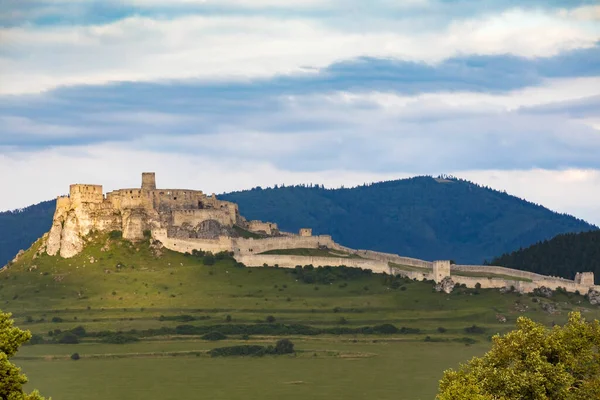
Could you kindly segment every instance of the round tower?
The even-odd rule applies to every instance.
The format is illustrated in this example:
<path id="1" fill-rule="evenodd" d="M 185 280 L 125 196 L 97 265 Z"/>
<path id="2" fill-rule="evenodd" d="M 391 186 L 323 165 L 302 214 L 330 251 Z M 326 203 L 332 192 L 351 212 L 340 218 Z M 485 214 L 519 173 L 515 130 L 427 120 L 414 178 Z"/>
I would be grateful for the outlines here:
<path id="1" fill-rule="evenodd" d="M 142 190 L 156 190 L 155 173 L 153 172 L 145 172 L 143 173 L 142 174 L 142 187 L 141 185 Z"/>

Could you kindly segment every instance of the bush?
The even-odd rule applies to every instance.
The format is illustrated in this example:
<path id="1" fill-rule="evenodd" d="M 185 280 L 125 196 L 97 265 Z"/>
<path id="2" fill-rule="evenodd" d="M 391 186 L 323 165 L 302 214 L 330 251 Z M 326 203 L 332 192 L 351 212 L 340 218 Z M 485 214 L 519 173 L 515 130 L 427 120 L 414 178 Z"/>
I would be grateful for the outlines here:
<path id="1" fill-rule="evenodd" d="M 84 327 L 82 326 L 78 326 L 68 331 L 79 337 L 85 337 L 86 333 L 86 331 Z"/>
<path id="2" fill-rule="evenodd" d="M 446 333 L 447 331 L 447 329 L 443 327 L 438 327 L 437 330 L 439 333 Z"/>
<path id="3" fill-rule="evenodd" d="M 267 315 L 266 322 L 270 323 L 274 323 L 276 320 L 274 316 L 270 315 L 268 317 Z"/>
<path id="4" fill-rule="evenodd" d="M 45 342 L 42 336 L 38 334 L 33 334 L 31 338 L 27 343 L 27 344 L 32 345 L 42 344 L 45 343 Z"/>
<path id="5" fill-rule="evenodd" d="M 217 341 L 227 339 L 227 336 L 217 331 L 212 331 L 214 332 L 210 332 L 202 336 L 201 339 L 206 340 L 213 341 Z"/>
<path id="6" fill-rule="evenodd" d="M 287 354 L 294 353 L 294 344 L 288 339 L 282 339 L 277 341 L 275 348 L 275 353 L 278 354 Z"/>
<path id="7" fill-rule="evenodd" d="M 212 253 L 208 252 L 207 252 L 202 259 L 204 265 L 209 266 L 211 266 L 215 264 L 215 257 Z"/>
<path id="8" fill-rule="evenodd" d="M 109 233 L 109 238 L 112 239 L 116 240 L 118 239 L 122 239 L 122 231 L 116 230 L 114 230 Z"/>
<path id="9" fill-rule="evenodd" d="M 73 360 L 78 360 L 80 359 L 80 355 L 77 353 L 73 353 L 70 358 Z"/>
<path id="10" fill-rule="evenodd" d="M 135 336 L 129 334 L 115 333 L 104 337 L 102 340 L 103 343 L 116 344 L 125 344 L 140 341 L 138 340 L 140 339 Z"/>
<path id="11" fill-rule="evenodd" d="M 56 323 L 62 323 L 63 321 L 64 320 L 60 317 L 53 317 L 51 320 L 51 322 Z"/>
<path id="12" fill-rule="evenodd" d="M 56 342 L 60 344 L 78 344 L 79 342 L 79 338 L 74 334 L 70 332 L 63 332 L 65 333 L 61 333 L 57 338 L 56 336 Z"/>
<path id="13" fill-rule="evenodd" d="M 475 334 L 482 334 L 486 332 L 486 329 L 478 326 L 477 325 L 473 325 L 470 327 L 468 327 L 464 329 L 466 333 Z"/>
<path id="14" fill-rule="evenodd" d="M 258 356 L 266 354 L 266 347 L 258 345 L 239 345 L 237 346 L 224 347 L 220 348 L 215 348 L 209 351 L 209 355 L 212 357 L 225 356 Z"/>

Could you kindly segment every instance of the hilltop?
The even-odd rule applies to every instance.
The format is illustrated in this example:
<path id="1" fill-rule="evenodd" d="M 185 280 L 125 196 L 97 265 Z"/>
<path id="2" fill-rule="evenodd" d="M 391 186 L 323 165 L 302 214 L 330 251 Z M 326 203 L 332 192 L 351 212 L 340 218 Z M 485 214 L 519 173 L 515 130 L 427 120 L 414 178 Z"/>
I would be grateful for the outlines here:
<path id="1" fill-rule="evenodd" d="M 520 269 L 547 275 L 560 276 L 574 275 L 578 271 L 584 270 L 600 274 L 600 230 L 575 234 L 561 234 L 550 240 L 545 240 L 529 247 L 520 249 L 510 253 L 506 253 L 491 260 L 491 264 L 502 265 L 511 268 Z"/>
<path id="2" fill-rule="evenodd" d="M 543 207 L 504 193 L 458 179 L 436 179 L 430 176 L 376 183 L 349 189 L 326 189 L 316 186 L 299 186 L 249 190 L 225 194 L 218 197 L 238 204 L 248 218 L 275 221 L 282 230 L 295 231 L 309 225 L 315 234 L 330 234 L 336 242 L 355 248 L 364 248 L 395 253 L 422 259 L 452 259 L 460 263 L 480 263 L 486 259 L 548 239 L 562 233 L 590 231 L 598 228 L 572 216 L 553 212 Z M 19 249 L 25 249 L 51 227 L 56 201 L 49 201 L 17 211 L 0 213 L 0 265 L 12 259 Z"/>

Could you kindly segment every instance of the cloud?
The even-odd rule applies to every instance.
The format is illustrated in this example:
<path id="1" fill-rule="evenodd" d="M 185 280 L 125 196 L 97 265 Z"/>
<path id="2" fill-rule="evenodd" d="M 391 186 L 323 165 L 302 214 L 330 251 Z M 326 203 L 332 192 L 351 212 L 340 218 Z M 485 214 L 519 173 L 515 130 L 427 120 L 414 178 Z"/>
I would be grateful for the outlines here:
<path id="1" fill-rule="evenodd" d="M 552 56 L 571 49 L 594 48 L 600 36 L 600 27 L 583 25 L 547 12 L 526 12 L 516 9 L 495 15 L 456 21 L 441 29 L 426 29 L 418 31 L 402 25 L 387 26 L 383 29 L 354 30 L 327 25 L 311 18 L 248 16 L 211 16 L 193 15 L 167 19 L 133 16 L 108 23 L 93 25 L 37 26 L 5 28 L 0 30 L 3 46 L 0 56 L 0 70 L 3 76 L 0 94 L 35 93 L 67 85 L 96 84 L 124 81 L 147 82 L 161 80 L 241 80 L 290 75 L 307 75 L 341 61 L 361 57 L 373 57 L 437 64 L 448 58 L 464 54 L 500 55 L 509 54 L 527 58 Z"/>

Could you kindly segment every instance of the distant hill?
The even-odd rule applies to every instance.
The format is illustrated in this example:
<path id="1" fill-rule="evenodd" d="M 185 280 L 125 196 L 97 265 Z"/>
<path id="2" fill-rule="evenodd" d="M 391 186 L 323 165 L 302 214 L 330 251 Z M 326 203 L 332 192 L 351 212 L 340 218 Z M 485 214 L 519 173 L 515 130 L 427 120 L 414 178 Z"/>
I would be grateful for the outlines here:
<path id="1" fill-rule="evenodd" d="M 590 231 L 598 228 L 579 219 L 555 212 L 513 196 L 459 179 L 435 179 L 428 176 L 372 184 L 349 189 L 328 189 L 300 186 L 250 190 L 221 195 L 221 198 L 238 203 L 242 214 L 248 218 L 277 222 L 282 230 L 295 231 L 302 227 L 312 227 L 315 234 L 331 234 L 336 241 L 349 247 L 384 251 L 428 260 L 451 259 L 461 263 L 480 263 L 495 256 L 551 238 L 560 233 Z"/>
<path id="2" fill-rule="evenodd" d="M 590 231 L 598 228 L 568 215 L 560 214 L 510 195 L 458 179 L 435 179 L 428 176 L 376 183 L 349 189 L 325 189 L 319 186 L 299 186 L 249 190 L 220 195 L 220 198 L 238 203 L 242 214 L 248 218 L 277 222 L 282 230 L 295 231 L 302 227 L 312 227 L 315 234 L 330 234 L 337 242 L 350 247 L 383 251 L 429 260 L 450 259 L 460 263 L 481 263 L 486 259 L 548 239 L 562 233 Z M 25 249 L 50 228 L 55 202 L 49 201 L 20 210 L 0 213 L 0 266 L 12 259 L 19 249 Z"/>
<path id="3" fill-rule="evenodd" d="M 20 249 L 26 249 L 36 240 L 49 230 L 52 223 L 52 219 L 56 205 L 55 201 L 47 201 L 18 210 L 4 212 L 0 212 L 0 268 L 15 256 Z"/>
<path id="4" fill-rule="evenodd" d="M 575 234 L 561 234 L 550 240 L 545 240 L 529 247 L 506 254 L 491 260 L 491 264 L 504 266 L 549 275 L 566 277 L 572 279 L 576 272 L 590 271 L 595 273 L 596 282 L 599 282 L 600 274 L 600 230 Z"/>

